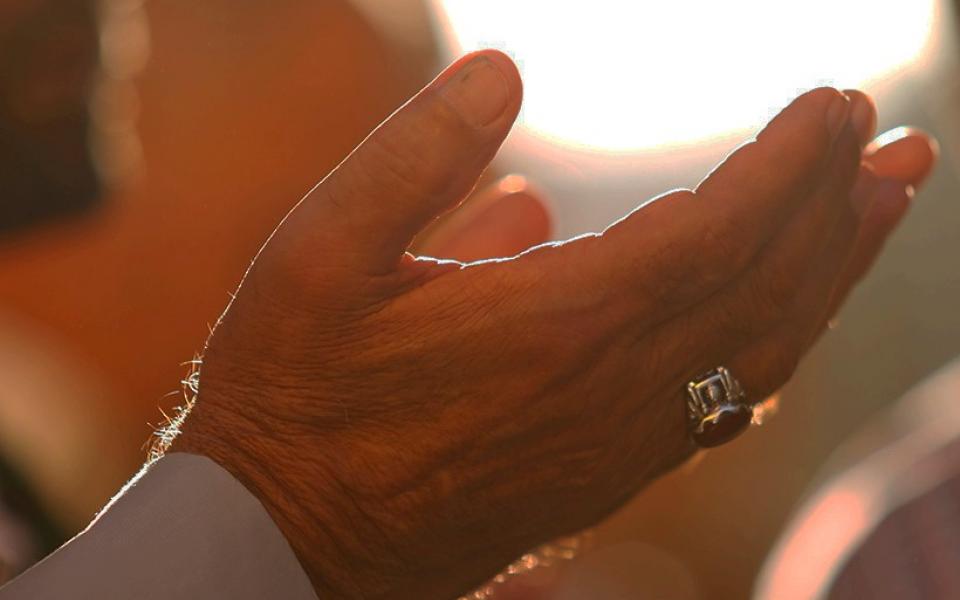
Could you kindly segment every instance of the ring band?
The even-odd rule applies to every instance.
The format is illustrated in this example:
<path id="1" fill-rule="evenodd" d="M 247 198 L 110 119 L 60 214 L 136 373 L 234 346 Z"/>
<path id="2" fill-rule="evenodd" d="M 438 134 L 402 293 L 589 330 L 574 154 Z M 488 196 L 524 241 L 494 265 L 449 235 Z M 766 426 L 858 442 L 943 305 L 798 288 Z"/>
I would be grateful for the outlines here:
<path id="1" fill-rule="evenodd" d="M 726 368 L 721 365 L 687 384 L 687 405 L 691 437 L 698 446 L 706 448 L 718 446 L 732 440 L 743 432 L 749 425 L 753 417 L 753 407 L 748 403 L 741 385 Z"/>

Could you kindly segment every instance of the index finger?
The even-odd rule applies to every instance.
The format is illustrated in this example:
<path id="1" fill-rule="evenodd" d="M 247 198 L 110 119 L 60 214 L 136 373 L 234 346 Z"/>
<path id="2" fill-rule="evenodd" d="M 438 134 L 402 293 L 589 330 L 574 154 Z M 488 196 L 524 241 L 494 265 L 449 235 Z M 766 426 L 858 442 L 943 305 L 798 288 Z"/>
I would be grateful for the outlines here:
<path id="1" fill-rule="evenodd" d="M 686 190 L 670 193 L 640 208 L 598 236 L 575 241 L 545 255 L 536 267 L 552 274 L 564 291 L 578 290 L 576 301 L 582 304 L 585 296 L 592 294 L 596 306 L 608 310 L 618 302 L 631 314 L 656 314 L 666 306 L 673 312 L 710 295 L 744 270 L 798 209 L 813 200 L 811 192 L 821 181 L 828 154 L 849 117 L 849 99 L 834 88 L 818 88 L 799 97 L 783 111 L 754 140 L 735 151 L 693 191 Z"/>

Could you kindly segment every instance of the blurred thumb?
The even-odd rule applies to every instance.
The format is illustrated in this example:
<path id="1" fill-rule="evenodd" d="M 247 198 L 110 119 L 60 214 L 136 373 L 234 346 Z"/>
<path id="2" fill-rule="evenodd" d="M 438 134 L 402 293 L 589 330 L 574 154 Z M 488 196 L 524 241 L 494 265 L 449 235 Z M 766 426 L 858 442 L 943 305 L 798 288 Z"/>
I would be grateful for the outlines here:
<path id="1" fill-rule="evenodd" d="M 414 241 L 415 253 L 435 257 L 468 262 L 498 257 L 510 257 L 549 240 L 551 232 L 551 215 L 543 196 L 520 176 L 510 175 L 496 184 L 474 194 L 454 213 L 432 225 Z"/>

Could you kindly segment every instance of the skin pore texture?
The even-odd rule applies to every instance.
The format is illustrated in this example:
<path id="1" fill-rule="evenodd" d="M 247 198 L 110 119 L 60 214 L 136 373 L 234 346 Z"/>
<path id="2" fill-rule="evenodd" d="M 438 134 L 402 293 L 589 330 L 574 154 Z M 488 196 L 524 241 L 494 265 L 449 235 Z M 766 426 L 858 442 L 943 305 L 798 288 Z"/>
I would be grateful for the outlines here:
<path id="1" fill-rule="evenodd" d="M 751 399 L 760 400 L 782 386 L 911 202 L 913 181 L 891 178 L 866 163 L 864 149 L 875 132 L 875 108 L 864 94 L 822 88 L 803 94 L 693 189 L 673 191 L 631 213 L 601 233 L 532 248 L 507 259 L 469 263 L 416 257 L 408 251 L 415 236 L 466 197 L 499 147 L 518 113 L 522 97 L 519 75 L 507 56 L 488 50 L 462 57 L 381 126 L 291 211 L 259 253 L 203 353 L 198 400 L 172 450 L 206 454 L 227 468 L 260 499 L 286 535 L 322 598 L 450 598 L 479 585 L 522 552 L 544 541 L 594 524 L 696 451 L 687 435 L 682 390 L 689 378 L 723 363 L 738 377 Z M 536 224 L 531 237 L 545 236 L 550 221 L 528 189 L 489 202 Z M 480 258 L 455 245 L 461 234 L 434 235 L 435 251 Z"/>

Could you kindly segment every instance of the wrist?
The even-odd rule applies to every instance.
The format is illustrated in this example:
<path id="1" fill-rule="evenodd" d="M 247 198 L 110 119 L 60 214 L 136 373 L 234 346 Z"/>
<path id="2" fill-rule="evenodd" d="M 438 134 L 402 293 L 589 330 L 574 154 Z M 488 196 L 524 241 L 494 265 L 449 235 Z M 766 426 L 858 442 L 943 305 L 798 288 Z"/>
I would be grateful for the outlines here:
<path id="1" fill-rule="evenodd" d="M 306 468 L 304 457 L 292 456 L 284 444 L 267 433 L 264 424 L 224 407 L 223 403 L 209 398 L 198 397 L 178 436 L 172 442 L 169 451 L 190 453 L 209 457 L 227 471 L 260 501 L 278 528 L 286 538 L 320 597 L 350 598 L 353 588 L 349 555 L 341 550 L 347 543 L 341 539 L 346 532 L 340 521 L 344 516 L 344 512 L 323 506 L 314 500 L 307 505 L 301 486 L 324 487 L 326 479 L 318 463 L 315 468 Z"/>

